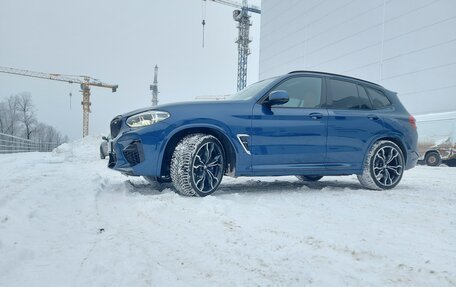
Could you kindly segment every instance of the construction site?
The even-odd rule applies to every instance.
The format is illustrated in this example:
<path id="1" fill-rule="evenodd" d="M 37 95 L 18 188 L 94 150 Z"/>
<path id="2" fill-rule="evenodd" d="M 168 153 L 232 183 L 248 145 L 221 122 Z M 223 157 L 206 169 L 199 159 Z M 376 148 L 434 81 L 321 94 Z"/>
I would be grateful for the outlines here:
<path id="1" fill-rule="evenodd" d="M 230 16 L 230 11 L 227 7 L 233 8 L 231 17 L 226 17 L 235 21 L 235 27 L 228 27 L 232 32 L 236 32 L 237 36 L 233 44 L 230 48 L 232 54 L 237 53 L 237 57 L 236 62 L 232 62 L 231 66 L 236 68 L 236 74 L 232 74 L 231 78 L 236 81 L 235 86 L 224 92 L 232 92 L 242 90 L 247 84 L 247 77 L 248 57 L 251 52 L 249 45 L 252 40 L 249 32 L 252 25 L 251 14 L 261 14 L 260 6 L 251 5 L 246 1 L 239 2 L 227 0 L 201 0 L 201 19 L 199 31 L 201 39 L 194 39 L 194 46 L 198 46 L 203 58 L 206 50 L 211 50 L 211 42 L 218 42 L 215 38 L 205 37 L 206 21 L 208 19 L 208 28 L 212 24 L 210 15 L 207 14 L 207 3 L 215 3 L 226 7 L 223 10 L 227 16 Z M 78 134 L 84 136 L 89 135 L 90 117 L 93 108 L 91 95 L 93 92 L 91 88 L 96 87 L 110 89 L 114 94 L 120 85 L 107 83 L 103 82 L 92 76 L 62 73 L 37 71 L 28 70 L 27 66 L 13 67 L 0 67 L 1 80 L 6 81 L 10 79 L 9 75 L 39 79 L 45 79 L 67 83 L 71 86 L 65 94 L 69 97 L 71 110 L 71 101 L 74 96 L 79 97 L 78 92 L 80 94 L 82 110 L 82 132 Z M 158 86 L 158 68 L 157 64 L 152 64 L 152 69 L 153 75 L 150 70 L 147 74 L 152 76 L 154 80 L 149 79 L 151 96 L 149 102 L 152 106 L 156 106 L 159 102 L 158 97 L 159 93 Z M 202 94 L 213 94 L 213 92 L 203 92 L 191 95 L 179 95 L 182 100 L 193 100 Z M 34 82 L 26 79 L 17 79 L 33 88 Z M 178 100 L 170 95 L 163 102 L 172 102 Z M 102 102 L 113 104 L 119 100 L 103 100 Z M 146 103 L 147 94 L 142 94 L 142 102 Z M 106 133 L 98 128 L 95 134 Z M 75 119 L 65 118 L 66 121 L 76 122 Z M 48 100 L 46 105 L 57 101 L 53 100 Z M 76 138 L 74 131 L 70 138 Z M 215 65 L 213 68 L 208 67 L 209 71 L 219 65 Z M 197 3 L 191 6 L 199 7 Z M 202 45 L 197 43 L 202 40 Z M 142 85 L 147 86 L 147 81 Z M 115 113 L 109 115 L 111 118 Z"/>
<path id="2" fill-rule="evenodd" d="M 263 0 L 168 0 L 135 2 L 79 0 L 71 5 L 62 1 L 15 1 L 0 1 L 0 213 L 0 287 L 41 286 L 215 286 L 456 286 L 456 194 L 452 184 L 456 175 L 456 81 L 456 2 L 450 0 L 400 1 L 325 0 L 297 1 Z M 332 110 L 333 80 L 353 81 L 359 100 L 363 90 L 369 106 Z M 319 103 L 292 102 L 293 87 L 278 89 L 289 79 L 312 76 L 322 82 L 306 82 L 306 97 L 320 94 Z M 415 138 L 402 135 L 395 145 L 396 130 L 372 142 L 361 136 L 375 137 L 397 123 L 411 129 Z M 371 90 L 381 90 L 388 102 L 383 108 L 375 108 Z M 395 172 L 399 184 L 383 189 L 377 182 Z M 373 148 L 389 140 L 398 148 L 387 153 Z M 359 167 L 349 169 L 354 154 L 359 156 Z M 335 161 L 330 153 L 346 158 L 348 163 Z M 397 117 L 387 122 L 387 111 Z M 408 115 L 399 115 L 403 103 Z M 364 116 L 351 119 L 354 110 Z M 345 144 L 328 144 L 335 139 Z"/>

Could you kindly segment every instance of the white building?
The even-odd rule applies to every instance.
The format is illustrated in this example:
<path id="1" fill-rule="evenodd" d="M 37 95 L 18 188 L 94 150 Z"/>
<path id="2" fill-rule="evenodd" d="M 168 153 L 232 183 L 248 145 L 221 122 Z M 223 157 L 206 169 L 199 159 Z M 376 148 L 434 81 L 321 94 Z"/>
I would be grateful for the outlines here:
<path id="1" fill-rule="evenodd" d="M 313 70 L 344 74 L 379 83 L 389 89 L 397 92 L 401 100 L 411 113 L 418 114 L 456 110 L 456 0 L 294 0 L 262 0 L 262 7 L 260 54 L 260 79 L 282 74 L 294 70 Z"/>

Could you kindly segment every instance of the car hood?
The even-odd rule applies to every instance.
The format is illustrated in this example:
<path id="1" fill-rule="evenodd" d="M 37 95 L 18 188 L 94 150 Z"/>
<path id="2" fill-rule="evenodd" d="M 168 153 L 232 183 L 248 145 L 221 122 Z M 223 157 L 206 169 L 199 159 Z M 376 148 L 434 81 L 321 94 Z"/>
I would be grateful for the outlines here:
<path id="1" fill-rule="evenodd" d="M 196 108 L 200 107 L 206 109 L 211 108 L 211 106 L 216 107 L 224 106 L 230 105 L 228 106 L 243 104 L 247 104 L 247 101 L 242 101 L 220 100 L 216 100 L 212 101 L 203 101 L 181 102 L 168 104 L 158 105 L 153 107 L 149 107 L 138 109 L 125 113 L 120 116 L 127 117 L 143 112 L 154 110 L 158 110 L 165 111 L 169 112 L 175 109 L 179 109 L 187 107 Z"/>

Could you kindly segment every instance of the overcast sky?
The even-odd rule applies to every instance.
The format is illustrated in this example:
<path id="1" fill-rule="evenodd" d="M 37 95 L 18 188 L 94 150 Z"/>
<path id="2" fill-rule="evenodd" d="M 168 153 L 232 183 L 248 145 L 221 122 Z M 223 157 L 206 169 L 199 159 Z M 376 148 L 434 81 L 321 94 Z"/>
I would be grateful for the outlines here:
<path id="1" fill-rule="evenodd" d="M 19 0 L 0 0 L 0 66 L 54 73 L 91 76 L 107 83 L 120 85 L 116 94 L 105 88 L 92 88 L 92 112 L 90 116 L 90 134 L 108 133 L 110 120 L 118 114 L 149 105 L 152 101 L 149 86 L 153 80 L 153 68 L 156 63 L 159 67 L 159 103 L 166 103 L 192 99 L 200 95 L 212 95 L 232 93 L 236 90 L 237 48 L 235 41 L 237 34 L 236 24 L 232 18 L 232 8 L 215 3 L 206 3 L 206 34 L 205 49 L 202 48 L 202 0 L 177 0 L 129 1 L 111 0 L 97 1 L 81 0 L 75 1 L 43 0 L 39 1 Z M 10 75 L 0 73 L 0 100 L 21 92 L 31 92 L 35 104 L 38 120 L 54 126 L 73 140 L 82 136 L 82 119 L 81 96 L 78 85 L 72 85 L 61 82 Z M 258 72 L 260 16 L 253 15 L 251 33 L 252 42 L 249 63 L 248 84 L 258 80 Z M 260 0 L 248 1 L 259 6 Z M 70 91 L 73 95 L 70 110 Z"/>

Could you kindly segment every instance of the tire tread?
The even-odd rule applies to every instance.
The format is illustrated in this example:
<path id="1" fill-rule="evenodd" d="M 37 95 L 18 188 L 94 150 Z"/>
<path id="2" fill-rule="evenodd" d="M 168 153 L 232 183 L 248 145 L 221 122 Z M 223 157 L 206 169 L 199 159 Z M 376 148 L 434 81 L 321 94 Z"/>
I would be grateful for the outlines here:
<path id="1" fill-rule="evenodd" d="M 192 165 L 192 161 L 193 157 L 197 150 L 197 148 L 205 139 L 212 138 L 216 138 L 211 135 L 198 133 L 196 134 L 191 134 L 186 136 L 176 145 L 171 161 L 170 173 L 171 177 L 173 183 L 177 193 L 186 196 L 199 196 L 192 187 L 191 180 L 190 169 Z"/>
<path id="2" fill-rule="evenodd" d="M 380 140 L 376 142 L 375 142 L 370 149 L 366 157 L 365 161 L 363 165 L 363 172 L 361 175 L 357 175 L 357 177 L 359 181 L 362 186 L 368 189 L 375 190 L 383 190 L 383 188 L 377 185 L 375 182 L 371 173 L 371 168 L 372 158 L 379 147 L 385 144 L 393 145 L 395 147 L 399 150 L 403 158 L 402 151 L 398 145 L 391 141 L 387 140 Z M 404 165 L 405 167 L 405 162 Z"/>

